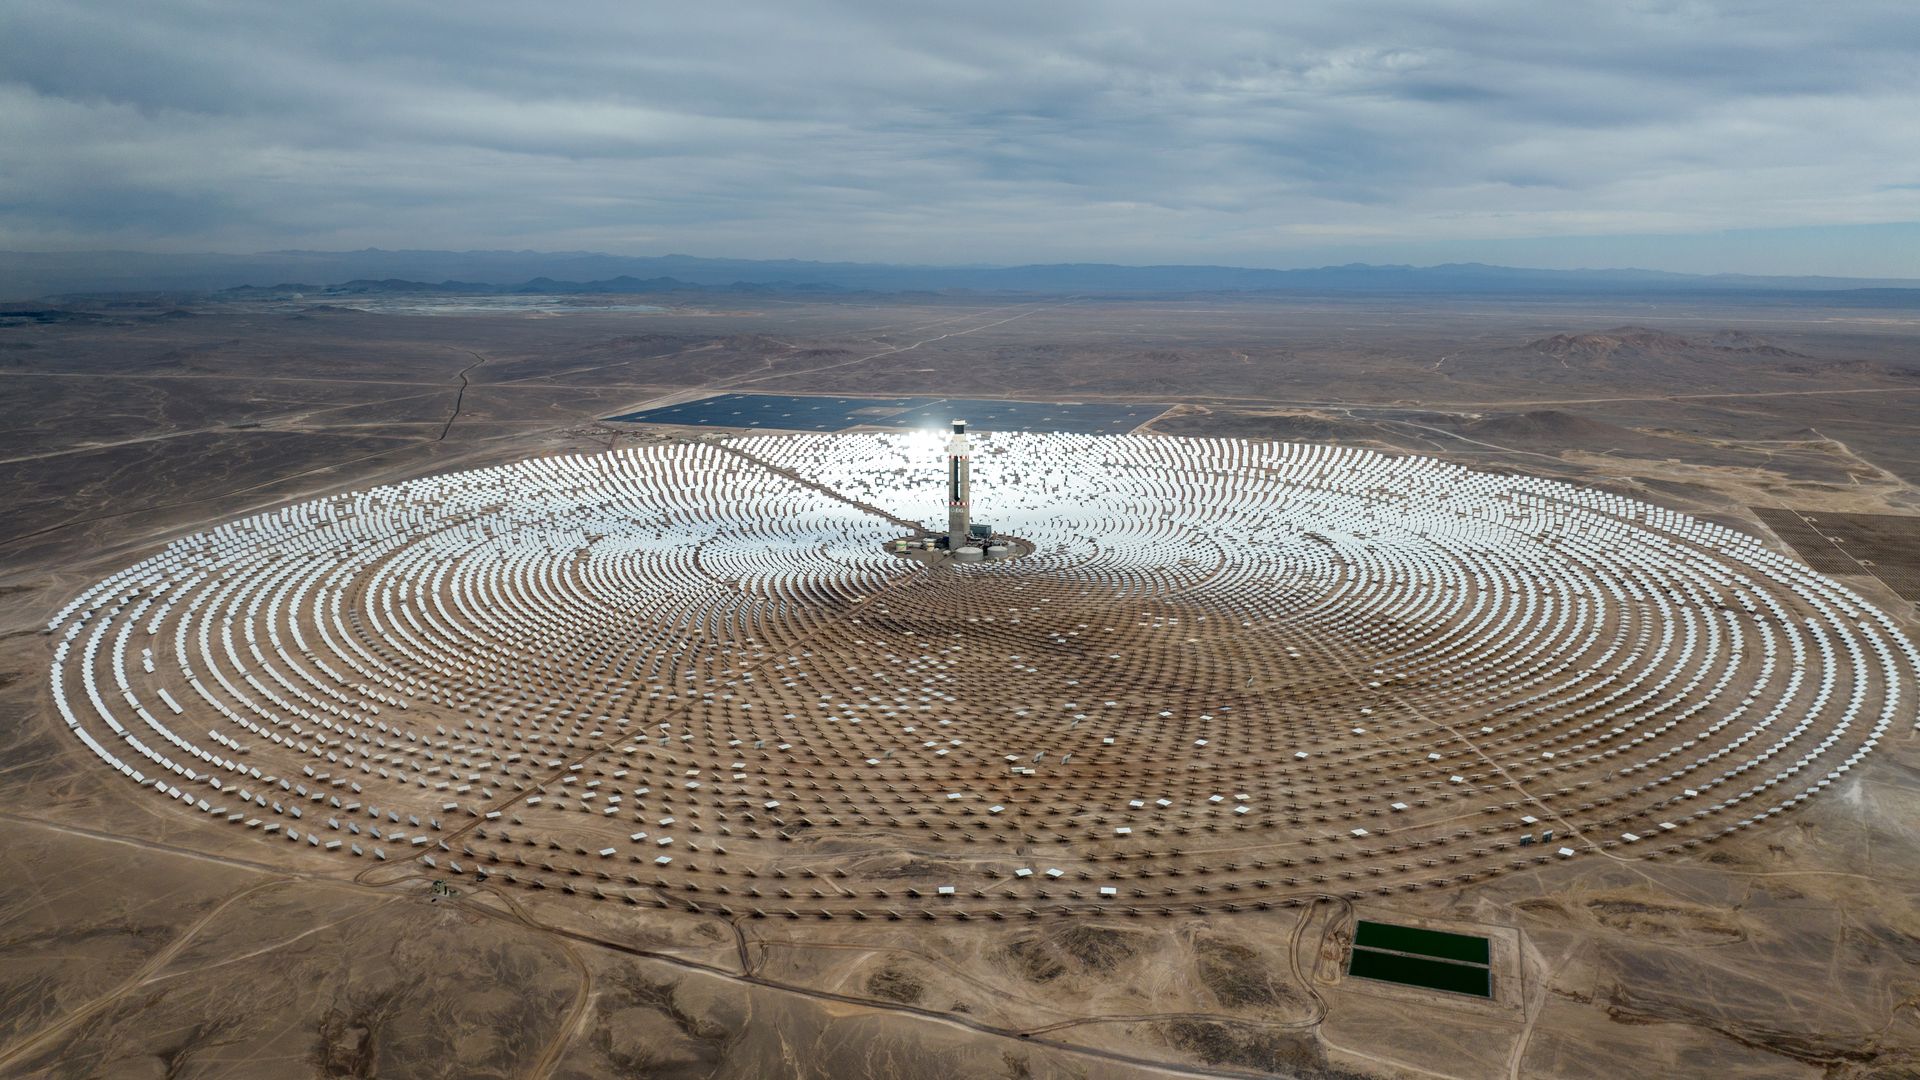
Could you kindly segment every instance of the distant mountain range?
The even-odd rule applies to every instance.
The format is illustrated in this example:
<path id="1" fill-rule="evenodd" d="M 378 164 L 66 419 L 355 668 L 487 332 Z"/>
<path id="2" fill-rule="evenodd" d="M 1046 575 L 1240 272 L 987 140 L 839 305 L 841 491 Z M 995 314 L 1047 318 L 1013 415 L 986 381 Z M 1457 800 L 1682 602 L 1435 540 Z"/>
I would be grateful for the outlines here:
<path id="1" fill-rule="evenodd" d="M 1357 264 L 1286 270 L 1200 265 L 1134 266 L 1089 263 L 1010 266 L 941 266 L 702 258 L 688 255 L 622 256 L 594 253 L 391 251 L 372 249 L 350 252 L 282 251 L 248 255 L 99 252 L 58 253 L 0 252 L 0 297 L 23 298 L 102 292 L 210 293 L 238 289 L 327 292 L 346 289 L 387 292 L 528 293 L 635 293 L 729 291 L 957 292 L 1039 294 L 1164 294 L 1242 292 L 1425 294 L 1629 294 L 1920 290 L 1920 280 L 1687 274 L 1635 269 L 1545 270 L 1466 263 L 1423 267 Z"/>
<path id="2" fill-rule="evenodd" d="M 296 298 L 323 301 L 380 296 L 457 296 L 691 294 L 812 293 L 850 294 L 861 291 L 828 284 L 758 283 L 738 281 L 720 285 L 704 285 L 667 277 L 641 279 L 624 275 L 612 279 L 585 282 L 565 281 L 542 277 L 515 284 L 497 285 L 464 281 L 425 282 L 393 278 L 377 280 L 358 279 L 331 285 L 284 283 L 267 286 L 246 285 L 219 290 L 211 295 L 220 299 L 255 299 Z"/>

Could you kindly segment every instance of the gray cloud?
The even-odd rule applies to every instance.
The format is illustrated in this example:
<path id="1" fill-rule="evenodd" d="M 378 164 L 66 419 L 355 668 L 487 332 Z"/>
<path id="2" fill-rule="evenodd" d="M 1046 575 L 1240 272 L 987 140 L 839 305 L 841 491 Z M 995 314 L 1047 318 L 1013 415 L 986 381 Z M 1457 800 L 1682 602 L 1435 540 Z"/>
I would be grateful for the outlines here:
<path id="1" fill-rule="evenodd" d="M 1538 237 L 1673 236 L 1669 261 L 1686 262 L 1686 238 L 1733 229 L 1823 228 L 1920 219 L 1912 165 L 1920 156 L 1920 10 L 1907 2 L 1549 5 L 1514 0 L 1337 5 L 1102 3 L 1026 5 L 730 4 L 689 11 L 619 2 L 554 4 L 364 2 L 274 6 L 225 0 L 76 4 L 0 1 L 0 248 L 525 247 L 921 261 L 1218 261 L 1286 265 L 1320 254 L 1474 251 Z M 1876 252 L 1857 241 L 1862 273 L 1920 273 L 1912 253 Z"/>

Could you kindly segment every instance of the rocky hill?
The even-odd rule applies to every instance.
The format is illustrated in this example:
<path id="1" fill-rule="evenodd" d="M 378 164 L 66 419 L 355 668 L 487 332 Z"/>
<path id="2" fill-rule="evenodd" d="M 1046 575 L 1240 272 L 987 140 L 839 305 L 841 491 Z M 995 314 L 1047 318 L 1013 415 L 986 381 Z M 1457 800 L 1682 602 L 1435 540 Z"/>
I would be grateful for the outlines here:
<path id="1" fill-rule="evenodd" d="M 1562 360 L 1604 365 L 1615 361 L 1714 358 L 1761 357 L 1779 359 L 1806 359 L 1803 354 L 1769 344 L 1749 333 L 1734 329 L 1723 329 L 1704 339 L 1688 338 L 1671 332 L 1639 326 L 1623 326 L 1594 333 L 1560 334 L 1534 340 L 1523 346 L 1527 350 Z"/>

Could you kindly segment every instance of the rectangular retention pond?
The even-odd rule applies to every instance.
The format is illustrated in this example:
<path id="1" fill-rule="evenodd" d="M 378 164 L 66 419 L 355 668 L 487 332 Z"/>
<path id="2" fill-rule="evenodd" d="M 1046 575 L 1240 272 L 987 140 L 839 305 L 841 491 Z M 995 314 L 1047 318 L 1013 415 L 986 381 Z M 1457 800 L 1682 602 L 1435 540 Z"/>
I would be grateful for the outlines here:
<path id="1" fill-rule="evenodd" d="M 966 419 L 973 430 L 1115 434 L 1128 432 L 1165 411 L 1169 406 L 1157 403 L 1065 403 L 929 397 L 872 398 L 807 395 L 726 394 L 609 417 L 613 422 L 810 431 L 837 431 L 857 427 L 897 430 L 942 429 L 953 419 Z"/>
<path id="2" fill-rule="evenodd" d="M 1486 938 L 1362 920 L 1357 924 L 1348 974 L 1359 977 L 1481 997 L 1491 997 L 1490 947 Z"/>

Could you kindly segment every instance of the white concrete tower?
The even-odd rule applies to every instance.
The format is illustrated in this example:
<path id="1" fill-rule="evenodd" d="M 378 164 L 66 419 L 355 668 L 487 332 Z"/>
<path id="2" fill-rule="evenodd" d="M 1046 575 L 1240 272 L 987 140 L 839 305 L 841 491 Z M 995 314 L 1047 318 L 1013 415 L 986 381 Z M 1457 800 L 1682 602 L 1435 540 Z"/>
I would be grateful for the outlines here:
<path id="1" fill-rule="evenodd" d="M 957 419 L 952 422 L 952 434 L 948 444 L 948 551 L 957 551 L 967 543 L 970 522 L 969 501 L 969 466 L 970 444 L 965 432 L 966 421 Z"/>

